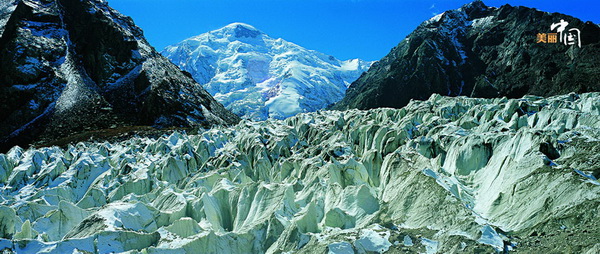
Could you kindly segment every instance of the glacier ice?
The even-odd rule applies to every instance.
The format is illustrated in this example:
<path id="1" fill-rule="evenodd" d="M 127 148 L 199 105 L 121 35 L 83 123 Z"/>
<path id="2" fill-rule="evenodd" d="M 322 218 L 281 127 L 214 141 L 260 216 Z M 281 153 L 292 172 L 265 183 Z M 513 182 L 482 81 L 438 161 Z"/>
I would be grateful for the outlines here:
<path id="1" fill-rule="evenodd" d="M 479 99 L 433 95 L 426 101 L 413 101 L 406 108 L 315 112 L 297 115 L 284 120 L 244 121 L 235 126 L 202 130 L 193 135 L 177 132 L 158 138 L 132 138 L 121 142 L 77 143 L 64 148 L 54 147 L 24 149 L 17 147 L 0 156 L 0 248 L 21 252 L 59 253 L 70 252 L 113 252 L 176 253 L 202 250 L 208 253 L 270 253 L 297 252 L 362 253 L 409 250 L 432 253 L 451 253 L 481 246 L 502 251 L 508 241 L 520 243 L 533 231 L 570 229 L 597 218 L 596 212 L 600 207 L 600 186 L 594 183 L 600 146 L 600 93 L 586 93 L 543 98 L 530 96 L 520 99 Z M 595 250 L 593 245 L 582 248 L 582 252 Z"/>
<path id="2" fill-rule="evenodd" d="M 364 229 L 359 239 L 354 242 L 356 248 L 358 253 L 371 253 L 375 252 L 378 253 L 382 253 L 387 251 L 391 245 L 388 239 L 389 237 L 389 232 L 385 232 L 381 234 L 374 230 L 370 229 Z"/>
<path id="3" fill-rule="evenodd" d="M 425 238 L 421 238 L 421 242 L 426 248 L 426 253 L 429 254 L 437 253 L 439 245 L 439 243 L 440 242 Z"/>
<path id="4" fill-rule="evenodd" d="M 414 244 L 410 236 L 406 235 L 405 235 L 403 239 L 403 245 L 408 246 L 413 246 Z"/>
<path id="5" fill-rule="evenodd" d="M 328 254 L 353 254 L 355 253 L 353 248 L 351 244 L 346 242 L 337 242 L 328 245 Z"/>

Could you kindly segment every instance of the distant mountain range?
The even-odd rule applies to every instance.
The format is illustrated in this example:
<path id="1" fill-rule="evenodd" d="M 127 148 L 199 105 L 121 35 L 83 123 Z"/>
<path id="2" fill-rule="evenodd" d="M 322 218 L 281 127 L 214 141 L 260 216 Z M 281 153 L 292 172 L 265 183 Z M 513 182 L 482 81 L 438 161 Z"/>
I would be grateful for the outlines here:
<path id="1" fill-rule="evenodd" d="M 386 56 L 371 67 L 369 71 L 350 86 L 344 99 L 335 105 L 334 109 L 346 109 L 350 108 L 367 109 L 381 107 L 403 107 L 412 99 L 426 100 L 433 93 L 451 96 L 465 95 L 475 97 L 520 97 L 527 94 L 546 96 L 576 92 L 600 91 L 600 29 L 598 25 L 559 13 L 549 13 L 526 7 L 505 5 L 499 8 L 489 7 L 480 1 L 475 1 L 456 10 L 447 11 L 424 22 L 401 42 Z M 569 23 L 563 35 L 570 29 L 579 29 L 580 33 L 581 45 L 566 45 L 558 38 L 557 43 L 539 41 L 537 35 L 546 35 L 559 32 L 551 29 L 551 25 L 562 21 Z"/>
<path id="2" fill-rule="evenodd" d="M 228 109 L 245 118 L 256 120 L 263 120 L 269 117 L 281 119 L 300 113 L 316 111 L 337 102 L 343 97 L 348 86 L 370 67 L 371 63 L 357 59 L 342 61 L 331 56 L 307 49 L 282 39 L 275 39 L 247 24 L 233 23 L 222 28 L 190 38 L 167 48 L 161 53 L 188 73 Z"/>
<path id="3" fill-rule="evenodd" d="M 52 140 L 84 131 L 127 126 L 150 125 L 164 127 L 172 127 L 236 123 L 239 119 L 211 97 L 201 86 L 153 49 L 145 39 L 141 29 L 134 25 L 131 19 L 110 8 L 105 1 L 98 0 L 84 1 L 57 1 L 24 0 L 3 2 L 0 6 L 0 102 L 0 150 L 5 150 L 15 145 L 26 145 L 39 140 Z"/>

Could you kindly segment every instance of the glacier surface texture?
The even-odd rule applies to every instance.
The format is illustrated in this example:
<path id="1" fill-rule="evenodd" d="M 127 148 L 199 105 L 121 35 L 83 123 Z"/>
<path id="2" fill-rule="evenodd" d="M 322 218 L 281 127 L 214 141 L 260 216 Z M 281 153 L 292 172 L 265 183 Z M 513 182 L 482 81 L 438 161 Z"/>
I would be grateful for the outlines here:
<path id="1" fill-rule="evenodd" d="M 426 101 L 412 101 L 406 108 L 315 112 L 297 115 L 284 120 L 244 121 L 232 127 L 218 127 L 191 135 L 176 132 L 159 138 L 135 138 L 115 143 L 79 143 L 65 148 L 51 147 L 25 150 L 17 147 L 0 156 L 0 249 L 34 253 L 109 252 L 156 253 L 285 253 L 399 253 L 450 253 L 513 250 L 536 251 L 535 241 L 558 242 L 564 234 L 575 234 L 575 238 L 562 247 L 581 253 L 599 249 L 597 213 L 600 209 L 599 163 L 600 135 L 600 93 L 586 93 L 543 98 L 539 97 L 479 99 L 433 95 Z"/>

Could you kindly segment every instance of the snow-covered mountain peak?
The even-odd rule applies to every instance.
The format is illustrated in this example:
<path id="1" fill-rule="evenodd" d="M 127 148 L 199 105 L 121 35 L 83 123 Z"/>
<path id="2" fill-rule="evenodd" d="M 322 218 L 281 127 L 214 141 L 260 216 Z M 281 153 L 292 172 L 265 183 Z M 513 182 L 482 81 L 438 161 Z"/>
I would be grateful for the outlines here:
<path id="1" fill-rule="evenodd" d="M 325 108 L 341 99 L 350 83 L 357 79 L 372 63 L 358 59 L 342 61 L 332 56 L 304 48 L 298 45 L 280 38 L 274 39 L 252 26 L 244 23 L 233 23 L 222 28 L 187 39 L 177 44 L 166 47 L 162 54 L 188 72 L 218 100 L 235 113 L 248 119 L 263 120 L 269 117 L 284 118 L 303 112 L 310 112 Z"/>
<path id="2" fill-rule="evenodd" d="M 257 42 L 263 41 L 266 37 L 269 39 L 267 35 L 262 32 L 254 27 L 250 25 L 243 23 L 236 22 L 228 25 L 216 30 L 201 34 L 185 40 L 183 41 L 186 42 L 195 41 L 205 43 L 214 43 L 215 41 L 229 43 L 229 42 L 240 41 L 253 44 Z"/>
<path id="3" fill-rule="evenodd" d="M 246 37 L 248 37 L 255 38 L 259 36 L 263 33 L 254 27 L 250 25 L 243 23 L 237 22 L 228 25 L 218 30 L 220 30 L 226 32 L 232 35 L 237 38 Z"/>

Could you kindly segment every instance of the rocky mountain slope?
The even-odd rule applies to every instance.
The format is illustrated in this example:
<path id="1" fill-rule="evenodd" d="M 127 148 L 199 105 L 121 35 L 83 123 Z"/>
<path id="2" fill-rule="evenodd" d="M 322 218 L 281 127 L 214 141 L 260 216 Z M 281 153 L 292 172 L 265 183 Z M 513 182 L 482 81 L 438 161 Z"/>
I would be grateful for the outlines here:
<path id="1" fill-rule="evenodd" d="M 275 39 L 249 25 L 241 23 L 234 23 L 220 29 L 187 39 L 177 44 L 168 47 L 161 53 L 190 74 L 212 95 L 228 109 L 246 119 L 263 120 L 269 117 L 281 119 L 303 112 L 312 112 L 326 107 L 341 100 L 348 86 L 370 67 L 371 63 L 357 59 L 341 61 L 331 56 L 307 49 L 281 39 Z"/>
<path id="2" fill-rule="evenodd" d="M 434 93 L 452 96 L 462 95 L 489 98 L 505 96 L 515 98 L 529 94 L 546 96 L 578 92 L 600 91 L 600 27 L 590 22 L 585 22 L 573 17 L 557 13 L 549 13 L 525 7 L 516 7 L 505 5 L 499 8 L 487 7 L 480 1 L 476 1 L 456 10 L 447 11 L 424 22 L 420 25 L 385 57 L 372 66 L 369 71 L 350 86 L 343 100 L 335 105 L 336 109 L 358 108 L 363 109 L 382 107 L 403 107 L 412 99 L 424 100 Z M 560 43 L 538 43 L 537 34 L 557 33 L 551 30 L 551 25 L 562 20 L 570 23 L 566 29 L 577 28 L 581 33 L 581 48 Z"/>
<path id="3" fill-rule="evenodd" d="M 0 7 L 0 69 L 0 150 L 4 151 L 16 144 L 25 145 L 41 140 L 51 140 L 78 132 L 126 126 L 151 125 L 163 127 L 172 126 L 186 126 L 236 123 L 238 118 L 213 99 L 202 87 L 153 49 L 144 38 L 142 31 L 128 18 L 111 9 L 104 0 L 21 0 L 17 1 L 3 1 Z"/>
<path id="4" fill-rule="evenodd" d="M 597 253 L 600 249 L 600 226 L 597 213 L 600 208 L 600 154 L 600 93 L 586 93 L 545 98 L 529 96 L 521 99 L 478 99 L 433 95 L 426 101 L 414 101 L 402 109 L 331 111 L 303 114 L 283 120 L 245 121 L 231 128 L 219 127 L 194 135 L 176 133 L 158 139 L 136 138 L 117 143 L 81 143 L 62 149 L 55 147 L 24 150 L 17 147 L 0 157 L 0 249 L 31 253 L 112 252 L 174 253 L 202 251 L 206 253 L 326 253 L 424 253 L 489 253 L 506 250 L 528 253 L 550 253 L 554 251 L 578 253 Z"/>

